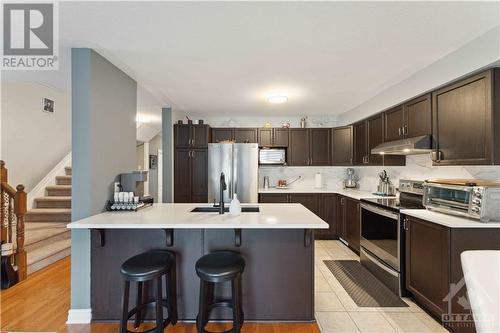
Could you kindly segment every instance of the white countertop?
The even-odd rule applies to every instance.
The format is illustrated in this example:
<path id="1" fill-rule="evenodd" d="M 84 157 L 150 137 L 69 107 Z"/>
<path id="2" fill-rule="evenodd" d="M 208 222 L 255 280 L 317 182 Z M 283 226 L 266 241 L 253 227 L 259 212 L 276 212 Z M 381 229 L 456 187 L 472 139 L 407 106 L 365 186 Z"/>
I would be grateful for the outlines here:
<path id="1" fill-rule="evenodd" d="M 328 229 L 328 224 L 302 205 L 298 204 L 245 204 L 241 206 L 259 206 L 260 213 L 243 212 L 238 216 L 232 216 L 228 213 L 220 215 L 216 213 L 192 213 L 191 210 L 196 207 L 210 207 L 212 204 L 176 204 L 158 203 L 135 212 L 107 212 L 99 214 L 68 224 L 67 228 L 74 229 L 213 229 Z"/>
<path id="2" fill-rule="evenodd" d="M 389 197 L 377 195 L 373 194 L 373 192 L 353 189 L 331 188 L 326 188 L 302 187 L 291 187 L 286 189 L 268 188 L 270 189 L 259 188 L 259 193 L 276 193 L 280 194 L 293 193 L 333 193 L 338 194 L 358 200 L 362 199 L 377 198 L 393 198 L 396 196 Z"/>
<path id="3" fill-rule="evenodd" d="M 405 209 L 400 211 L 400 213 L 438 224 L 448 227 L 453 228 L 500 228 L 500 222 L 482 223 L 477 220 L 451 215 L 441 213 L 424 209 Z"/>

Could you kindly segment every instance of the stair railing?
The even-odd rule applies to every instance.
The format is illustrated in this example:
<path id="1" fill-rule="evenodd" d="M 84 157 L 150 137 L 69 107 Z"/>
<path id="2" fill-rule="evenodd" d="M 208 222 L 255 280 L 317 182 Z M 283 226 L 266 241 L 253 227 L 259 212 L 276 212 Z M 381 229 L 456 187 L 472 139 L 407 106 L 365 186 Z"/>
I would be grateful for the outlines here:
<path id="1" fill-rule="evenodd" d="M 8 171 L 3 160 L 0 160 L 0 167 L 1 195 L 0 199 L 1 224 L 1 240 L 2 244 L 11 244 L 14 252 L 12 265 L 17 266 L 17 273 L 20 281 L 25 279 L 27 275 L 27 257 L 24 248 L 25 236 L 24 227 L 24 220 L 27 209 L 27 196 L 23 185 L 17 185 L 16 190 L 8 184 Z"/>

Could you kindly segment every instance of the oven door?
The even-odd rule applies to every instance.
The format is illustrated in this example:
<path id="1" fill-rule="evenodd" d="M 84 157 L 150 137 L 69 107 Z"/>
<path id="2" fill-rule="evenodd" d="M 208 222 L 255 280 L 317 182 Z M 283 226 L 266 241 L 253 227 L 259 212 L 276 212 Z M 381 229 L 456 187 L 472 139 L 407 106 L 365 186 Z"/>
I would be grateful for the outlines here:
<path id="1" fill-rule="evenodd" d="M 380 208 L 376 206 L 363 203 L 361 206 L 361 246 L 376 256 L 387 265 L 400 272 L 400 227 L 399 214 L 392 211 Z"/>

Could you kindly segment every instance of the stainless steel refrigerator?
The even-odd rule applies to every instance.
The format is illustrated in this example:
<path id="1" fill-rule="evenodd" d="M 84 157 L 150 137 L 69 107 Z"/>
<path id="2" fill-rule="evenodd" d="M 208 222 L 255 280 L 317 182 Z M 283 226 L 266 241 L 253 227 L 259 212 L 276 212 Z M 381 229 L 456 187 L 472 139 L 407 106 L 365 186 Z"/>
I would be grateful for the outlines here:
<path id="1" fill-rule="evenodd" d="M 224 202 L 230 202 L 236 192 L 240 202 L 245 203 L 258 203 L 258 143 L 234 143 L 220 144 L 216 144 L 208 144 L 208 198 L 209 202 L 219 202 L 220 190 L 220 175 L 224 171 L 227 189 L 224 193 Z"/>

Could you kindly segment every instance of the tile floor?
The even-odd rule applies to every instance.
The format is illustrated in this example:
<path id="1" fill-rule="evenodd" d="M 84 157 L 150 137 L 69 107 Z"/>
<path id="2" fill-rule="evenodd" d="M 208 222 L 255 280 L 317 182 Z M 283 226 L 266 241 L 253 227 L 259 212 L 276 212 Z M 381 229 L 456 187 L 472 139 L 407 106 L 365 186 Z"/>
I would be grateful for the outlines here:
<path id="1" fill-rule="evenodd" d="M 340 241 L 315 241 L 315 304 L 316 318 L 322 333 L 379 332 L 386 333 L 395 332 L 428 333 L 449 332 L 427 314 L 409 298 L 403 299 L 410 306 L 406 308 L 366 308 L 358 307 L 343 288 L 323 262 L 323 260 L 359 260 L 359 257 Z"/>

